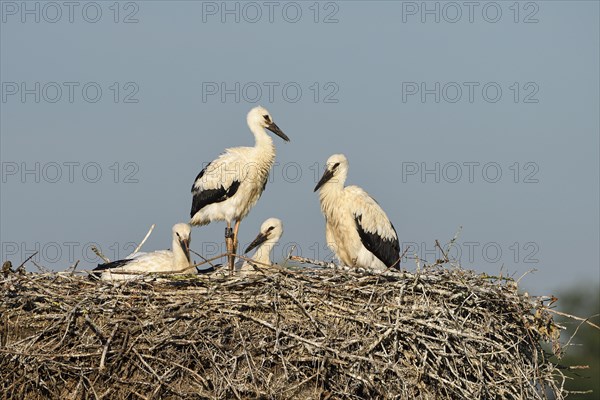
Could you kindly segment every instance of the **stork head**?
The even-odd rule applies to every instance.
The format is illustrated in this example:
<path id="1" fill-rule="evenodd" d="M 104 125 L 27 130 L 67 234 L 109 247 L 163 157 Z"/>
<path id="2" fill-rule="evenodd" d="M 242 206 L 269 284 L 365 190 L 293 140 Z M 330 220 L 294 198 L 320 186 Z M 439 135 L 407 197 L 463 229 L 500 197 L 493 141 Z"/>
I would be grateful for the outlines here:
<path id="1" fill-rule="evenodd" d="M 274 133 L 286 141 L 291 141 L 288 137 L 275 123 L 269 112 L 262 106 L 259 106 L 254 108 L 248 113 L 247 118 L 247 122 L 250 127 L 256 126 L 267 129 Z"/>
<path id="2" fill-rule="evenodd" d="M 173 234 L 173 242 L 174 242 L 173 246 L 175 246 L 175 243 L 181 247 L 189 262 L 190 258 L 189 252 L 190 253 L 189 247 L 191 238 L 191 229 L 189 224 L 183 223 L 178 223 L 173 226 L 172 230 Z"/>
<path id="3" fill-rule="evenodd" d="M 328 182 L 335 183 L 343 187 L 347 174 L 348 170 L 348 162 L 346 157 L 342 154 L 334 154 L 328 158 L 326 165 L 325 171 L 322 177 L 316 186 L 314 190 L 315 192 Z"/>
<path id="4" fill-rule="evenodd" d="M 256 238 L 252 242 L 244 252 L 247 253 L 259 246 L 267 241 L 274 244 L 278 241 L 283 233 L 283 229 L 282 220 L 275 218 L 268 218 L 261 226 L 260 231 Z"/>

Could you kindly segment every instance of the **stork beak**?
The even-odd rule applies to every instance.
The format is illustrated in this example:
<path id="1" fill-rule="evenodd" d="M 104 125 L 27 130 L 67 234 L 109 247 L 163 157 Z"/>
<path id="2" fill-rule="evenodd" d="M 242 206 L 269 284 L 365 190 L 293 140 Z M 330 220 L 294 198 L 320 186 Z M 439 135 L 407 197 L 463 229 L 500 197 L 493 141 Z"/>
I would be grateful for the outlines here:
<path id="1" fill-rule="evenodd" d="M 185 254 L 188 261 L 189 263 L 190 259 L 189 240 L 190 239 L 179 239 L 179 243 Z"/>
<path id="2" fill-rule="evenodd" d="M 257 236 L 246 249 L 244 253 L 245 254 L 249 252 L 266 241 L 268 238 L 268 234 L 262 233 L 262 232 L 257 235 Z"/>
<path id="3" fill-rule="evenodd" d="M 322 177 L 314 189 L 314 193 L 315 192 L 318 190 L 327 182 L 334 176 L 333 170 L 327 169 L 324 173 Z"/>
<path id="4" fill-rule="evenodd" d="M 290 140 L 287 135 L 285 135 L 283 131 L 273 122 L 271 124 L 267 126 L 268 131 L 269 130 L 280 137 L 284 140 L 289 142 Z"/>

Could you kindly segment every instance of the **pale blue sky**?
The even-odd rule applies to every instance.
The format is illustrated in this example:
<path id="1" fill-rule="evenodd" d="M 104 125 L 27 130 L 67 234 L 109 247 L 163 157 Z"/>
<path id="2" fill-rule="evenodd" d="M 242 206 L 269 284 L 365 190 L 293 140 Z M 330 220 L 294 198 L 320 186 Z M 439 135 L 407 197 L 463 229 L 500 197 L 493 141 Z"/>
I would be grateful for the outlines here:
<path id="1" fill-rule="evenodd" d="M 513 2 L 479 2 L 471 11 L 463 3 L 427 2 L 429 9 L 439 8 L 439 24 L 434 13 L 421 15 L 421 2 L 274 2 L 271 23 L 266 3 L 226 3 L 239 15 L 223 13 L 222 2 L 162 1 L 119 3 L 118 16 L 113 2 L 77 3 L 70 18 L 67 6 L 58 10 L 47 2 L 26 2 L 33 13 L 23 13 L 22 2 L 2 2 L 0 40 L 2 95 L 0 121 L 2 172 L 0 203 L 2 258 L 18 263 L 38 247 L 44 254 L 39 263 L 59 270 L 67 267 L 71 255 L 85 267 L 94 265 L 94 254 L 82 250 L 95 241 L 109 257 L 127 254 L 127 242 L 140 240 L 152 223 L 158 224 L 144 250 L 168 248 L 172 224 L 189 219 L 191 185 L 200 168 L 227 147 L 253 144 L 244 120 L 247 111 L 259 103 L 267 108 L 292 142 L 275 139 L 278 165 L 261 200 L 240 227 L 242 246 L 254 238 L 262 221 L 271 216 L 283 219 L 285 232 L 275 258 L 280 260 L 285 243 L 296 242 L 304 256 L 328 258 L 324 245 L 324 222 L 313 188 L 325 160 L 333 153 L 346 153 L 350 163 L 348 183 L 361 185 L 379 201 L 395 225 L 402 242 L 429 260 L 435 259 L 433 240 L 447 242 L 462 225 L 459 241 L 463 266 L 484 272 L 522 274 L 535 267 L 538 271 L 522 280 L 525 288 L 541 295 L 575 283 L 600 283 L 599 239 L 599 3 L 594 1 L 544 1 L 519 3 L 518 16 Z M 222 240 L 224 223 L 193 229 L 192 248 L 209 255 Z M 239 81 L 239 101 L 205 91 L 223 83 L 232 90 Z M 434 173 L 421 176 L 422 169 L 439 169 L 439 182 Z M 421 99 L 421 85 L 433 92 Z M 297 102 L 292 102 L 298 87 L 303 91 Z M 92 104 L 98 86 L 103 95 Z M 274 99 L 269 99 L 268 86 L 274 87 Z M 255 103 L 257 85 L 263 96 Z M 122 23 L 127 15 L 138 23 Z M 138 103 L 124 103 L 127 94 Z M 22 99 L 22 88 L 33 90 Z M 73 102 L 69 102 L 69 87 L 73 87 Z M 503 92 L 494 103 L 497 87 Z M 503 174 L 494 184 L 497 170 Z"/>

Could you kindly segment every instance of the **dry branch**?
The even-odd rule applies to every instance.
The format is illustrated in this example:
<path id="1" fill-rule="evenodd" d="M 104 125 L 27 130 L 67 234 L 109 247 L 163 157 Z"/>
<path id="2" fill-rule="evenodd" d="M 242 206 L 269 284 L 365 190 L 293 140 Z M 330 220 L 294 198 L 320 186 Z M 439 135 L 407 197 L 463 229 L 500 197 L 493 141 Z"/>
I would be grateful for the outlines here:
<path id="1" fill-rule="evenodd" d="M 147 240 L 151 234 L 154 228 L 155 228 L 155 224 L 152 224 L 149 230 L 145 236 L 139 244 L 134 250 L 128 257 L 132 256 L 141 250 L 142 247 Z"/>

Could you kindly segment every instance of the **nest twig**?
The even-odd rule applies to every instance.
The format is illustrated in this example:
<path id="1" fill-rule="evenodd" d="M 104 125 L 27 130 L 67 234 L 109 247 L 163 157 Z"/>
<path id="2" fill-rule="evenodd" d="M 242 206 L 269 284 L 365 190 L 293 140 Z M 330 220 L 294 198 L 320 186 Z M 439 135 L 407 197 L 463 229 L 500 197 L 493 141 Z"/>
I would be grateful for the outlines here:
<path id="1" fill-rule="evenodd" d="M 456 399 L 564 399 L 563 376 L 540 345 L 551 341 L 555 353 L 560 353 L 559 331 L 543 301 L 520 293 L 514 281 L 494 278 L 457 268 L 427 268 L 414 273 L 392 271 L 382 274 L 336 269 L 313 269 L 293 270 L 282 268 L 244 278 L 225 276 L 171 277 L 165 282 L 92 282 L 80 274 L 37 273 L 22 275 L 11 273 L 0 279 L 0 398 L 50 398 L 195 398 L 218 399 L 226 398 L 303 399 L 309 398 Z"/>

